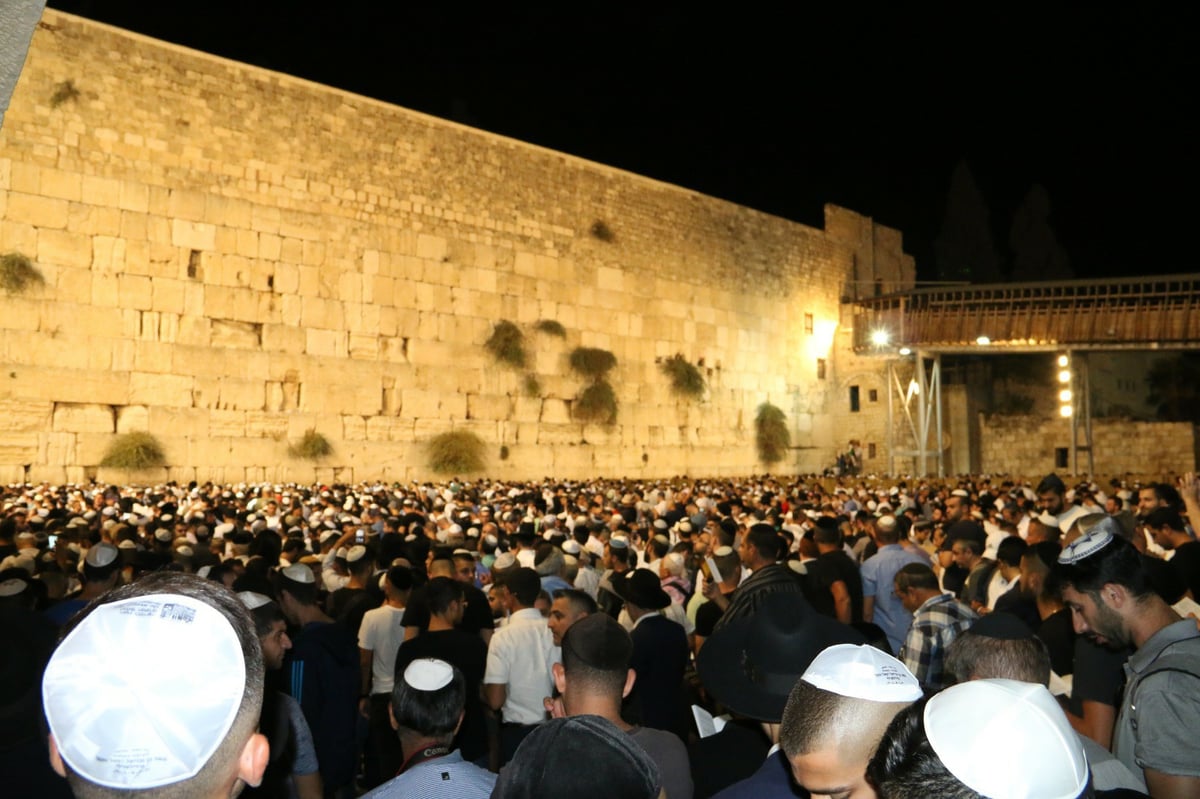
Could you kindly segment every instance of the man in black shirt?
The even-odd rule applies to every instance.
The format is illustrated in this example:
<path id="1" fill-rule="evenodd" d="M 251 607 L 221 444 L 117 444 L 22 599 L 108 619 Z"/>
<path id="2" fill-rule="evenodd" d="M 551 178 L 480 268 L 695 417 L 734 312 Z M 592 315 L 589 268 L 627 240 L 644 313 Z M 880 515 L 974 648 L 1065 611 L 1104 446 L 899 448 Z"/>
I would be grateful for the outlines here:
<path id="1" fill-rule="evenodd" d="M 490 640 L 495 624 L 486 595 L 481 591 L 457 576 L 453 561 L 439 552 L 430 564 L 428 573 L 431 580 L 436 577 L 454 578 L 463 587 L 465 607 L 462 616 L 455 626 L 458 630 L 477 635 L 486 645 Z M 405 612 L 406 640 L 418 635 L 430 627 L 431 615 L 427 600 L 426 585 L 414 589 Z"/>
<path id="2" fill-rule="evenodd" d="M 478 633 L 465 631 L 460 627 L 466 607 L 463 585 L 447 576 L 439 576 L 431 579 L 422 589 L 425 598 L 424 605 L 429 614 L 426 627 L 419 635 L 404 642 L 400 647 L 396 658 L 395 673 L 400 680 L 409 663 L 420 658 L 436 658 L 456 666 L 464 676 L 467 690 L 464 719 L 455 742 L 466 760 L 473 761 L 488 755 L 486 722 L 480 697 L 480 690 L 486 666 L 487 647 Z M 411 601 L 405 613 L 411 613 Z"/>
<path id="3" fill-rule="evenodd" d="M 812 534 L 820 555 L 817 559 L 806 564 L 805 592 L 810 602 L 818 612 L 846 624 L 862 622 L 863 592 L 861 576 L 857 566 L 844 551 L 841 532 L 835 519 L 825 517 L 818 520 Z"/>

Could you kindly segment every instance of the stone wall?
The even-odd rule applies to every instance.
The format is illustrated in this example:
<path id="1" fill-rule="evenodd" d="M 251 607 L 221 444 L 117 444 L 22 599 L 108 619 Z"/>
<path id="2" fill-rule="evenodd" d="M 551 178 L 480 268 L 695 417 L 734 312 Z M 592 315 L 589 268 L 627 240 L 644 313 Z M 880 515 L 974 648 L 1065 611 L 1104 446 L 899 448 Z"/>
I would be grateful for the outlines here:
<path id="1" fill-rule="evenodd" d="M 1169 475 L 1195 470 L 1197 461 L 1197 428 L 1189 423 L 1145 422 L 1094 419 L 1092 425 L 1096 472 L 1102 474 Z M 980 414 L 982 461 L 984 470 L 993 473 L 1037 475 L 1056 470 L 1056 449 L 1070 447 L 1070 422 L 1059 418 Z M 1087 471 L 1086 453 L 1079 452 L 1080 472 Z"/>
<path id="2" fill-rule="evenodd" d="M 754 409 L 769 400 L 787 412 L 796 449 L 784 472 L 826 466 L 847 437 L 837 411 L 845 385 L 860 369 L 839 326 L 840 300 L 866 286 L 902 289 L 915 275 L 897 234 L 845 209 L 827 208 L 825 230 L 814 229 L 665 184 L 289 77 L 191 51 L 47 10 L 0 133 L 0 250 L 31 256 L 46 281 L 25 293 L 0 295 L 0 480 L 81 480 L 95 475 L 102 453 L 117 433 L 147 429 L 164 441 L 169 468 L 151 476 L 185 480 L 405 480 L 427 475 L 422 445 L 437 433 L 457 428 L 477 432 L 492 449 L 488 473 L 504 477 L 745 473 L 759 470 L 753 443 Z M 610 349 L 619 361 L 612 379 L 620 404 L 619 422 L 605 429 L 573 422 L 570 406 L 583 384 L 566 369 L 566 354 L 577 345 Z M 524 328 L 533 361 L 525 373 L 498 366 L 482 348 L 494 324 L 505 318 Z M 700 366 L 710 385 L 703 402 L 674 399 L 657 362 L 678 352 Z M 311 428 L 330 438 L 336 452 L 315 464 L 287 457 L 288 444 Z M 564 325 L 565 341 L 533 331 L 542 318 Z M 539 378 L 539 396 L 522 391 L 526 372 Z"/>

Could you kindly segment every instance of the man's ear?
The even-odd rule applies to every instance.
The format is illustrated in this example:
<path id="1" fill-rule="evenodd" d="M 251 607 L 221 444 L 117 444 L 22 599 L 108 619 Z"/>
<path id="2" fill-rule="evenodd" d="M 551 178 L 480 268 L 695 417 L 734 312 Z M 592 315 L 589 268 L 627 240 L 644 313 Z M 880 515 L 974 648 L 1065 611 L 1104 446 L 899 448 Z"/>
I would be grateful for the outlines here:
<path id="1" fill-rule="evenodd" d="M 1124 586 L 1116 583 L 1107 583 L 1102 586 L 1101 594 L 1103 601 L 1115 610 L 1119 610 L 1124 607 L 1129 598 L 1129 594 Z"/>
<path id="2" fill-rule="evenodd" d="M 565 679 L 565 670 L 561 663 L 554 663 L 552 666 L 552 673 L 554 684 L 560 694 L 565 693 L 566 680 Z"/>
<path id="3" fill-rule="evenodd" d="M 52 768 L 60 777 L 66 777 L 66 773 L 65 766 L 60 753 L 58 749 L 56 740 L 52 732 L 48 737 L 49 760 Z"/>
<path id="4" fill-rule="evenodd" d="M 628 669 L 627 676 L 622 694 L 622 698 L 628 697 L 633 688 L 636 681 L 636 672 L 632 669 Z"/>
<path id="5" fill-rule="evenodd" d="M 260 785 L 267 764 L 269 760 L 270 748 L 267 738 L 260 733 L 254 733 L 249 739 L 240 754 L 238 776 L 247 786 L 256 787 Z"/>
<path id="6" fill-rule="evenodd" d="M 453 735 L 457 736 L 462 724 L 465 717 L 465 709 L 462 711 L 460 711 L 457 723 L 456 723 Z"/>

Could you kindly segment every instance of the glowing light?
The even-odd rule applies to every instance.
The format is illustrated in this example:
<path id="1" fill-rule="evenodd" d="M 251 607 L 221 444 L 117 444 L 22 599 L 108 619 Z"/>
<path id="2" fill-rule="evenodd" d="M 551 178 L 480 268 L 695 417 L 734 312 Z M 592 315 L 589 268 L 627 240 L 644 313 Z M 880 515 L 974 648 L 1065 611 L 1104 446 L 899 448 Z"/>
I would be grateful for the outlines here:
<path id="1" fill-rule="evenodd" d="M 838 323 L 834 321 L 817 319 L 814 325 L 814 331 L 809 341 L 809 353 L 812 358 L 827 358 L 832 349 Z"/>
<path id="2" fill-rule="evenodd" d="M 1058 372 L 1058 381 L 1061 383 L 1066 383 L 1070 382 L 1071 378 L 1071 372 L 1065 369 Z"/>
<path id="3" fill-rule="evenodd" d="M 1060 407 L 1060 415 L 1065 418 L 1071 417 L 1073 413 L 1073 408 L 1069 405 L 1065 405 Z"/>
<path id="4" fill-rule="evenodd" d="M 910 381 L 908 388 L 908 392 L 910 396 L 916 395 L 920 395 L 920 387 L 918 382 L 914 379 Z"/>
<path id="5" fill-rule="evenodd" d="M 1057 359 L 1057 365 L 1060 367 L 1067 367 L 1069 364 L 1069 357 L 1065 354 L 1060 354 Z"/>
<path id="6" fill-rule="evenodd" d="M 880 347 L 886 346 L 889 342 L 890 338 L 888 331 L 883 329 L 879 329 L 871 332 L 871 340 L 874 345 Z"/>
<path id="7" fill-rule="evenodd" d="M 981 335 L 976 339 L 976 343 L 981 346 L 987 346 L 991 344 L 991 341 L 989 337 L 985 335 Z"/>
<path id="8" fill-rule="evenodd" d="M 1072 399 L 1072 391 L 1069 389 L 1064 389 L 1059 392 L 1059 398 L 1060 402 L 1066 403 L 1070 403 Z"/>
<path id="9" fill-rule="evenodd" d="M 901 347 L 897 352 L 902 356 L 907 356 L 911 354 L 912 350 L 907 347 Z"/>

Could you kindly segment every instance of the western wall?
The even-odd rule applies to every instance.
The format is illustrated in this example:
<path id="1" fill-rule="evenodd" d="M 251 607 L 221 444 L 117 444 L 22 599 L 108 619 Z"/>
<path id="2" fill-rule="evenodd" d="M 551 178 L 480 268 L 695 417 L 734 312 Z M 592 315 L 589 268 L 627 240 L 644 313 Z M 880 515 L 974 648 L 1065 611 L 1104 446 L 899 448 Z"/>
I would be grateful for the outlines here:
<path id="1" fill-rule="evenodd" d="M 850 329 L 840 299 L 862 290 L 896 291 L 911 286 L 915 271 L 898 232 L 831 205 L 819 230 L 595 163 L 48 10 L 37 32 L 0 135 L 0 251 L 27 254 L 46 281 L 23 292 L 0 292 L 0 481 L 122 479 L 128 476 L 97 467 L 116 434 L 147 429 L 164 443 L 168 465 L 146 479 L 242 481 L 406 480 L 430 476 L 423 445 L 451 428 L 476 432 L 489 446 L 488 474 L 505 478 L 746 474 L 762 470 L 754 443 L 754 410 L 767 400 L 786 412 L 794 449 L 774 471 L 811 472 L 828 466 L 849 437 L 844 385 L 861 373 L 882 387 L 877 366 L 850 354 Z M 567 355 L 577 345 L 611 350 L 619 416 L 612 426 L 582 425 L 570 410 L 585 382 L 568 370 Z M 521 326 L 532 361 L 522 372 L 498 364 L 482 346 L 501 319 Z M 677 353 L 699 367 L 709 386 L 701 401 L 674 396 L 658 362 Z M 312 428 L 332 442 L 334 453 L 315 462 L 288 456 L 288 445 Z M 536 331 L 539 319 L 561 323 L 565 339 Z"/>

